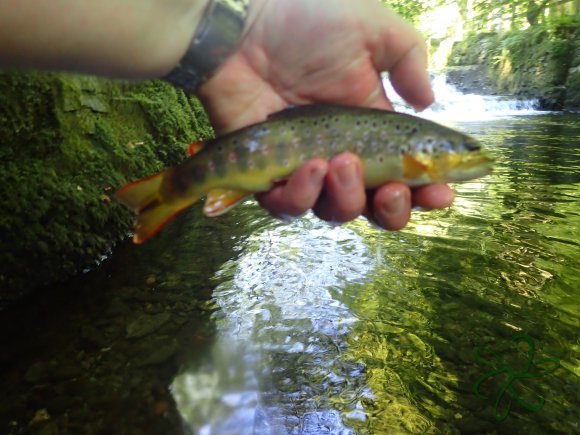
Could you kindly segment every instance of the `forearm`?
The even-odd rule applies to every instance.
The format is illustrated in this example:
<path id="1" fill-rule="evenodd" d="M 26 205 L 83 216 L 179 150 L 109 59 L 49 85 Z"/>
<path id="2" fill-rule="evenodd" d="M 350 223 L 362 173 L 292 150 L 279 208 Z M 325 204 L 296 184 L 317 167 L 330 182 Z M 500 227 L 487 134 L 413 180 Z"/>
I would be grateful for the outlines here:
<path id="1" fill-rule="evenodd" d="M 74 71 L 128 78 L 149 78 L 163 76 L 178 63 L 189 45 L 208 0 L 21 0 L 0 0 L 0 67 L 36 68 Z"/>

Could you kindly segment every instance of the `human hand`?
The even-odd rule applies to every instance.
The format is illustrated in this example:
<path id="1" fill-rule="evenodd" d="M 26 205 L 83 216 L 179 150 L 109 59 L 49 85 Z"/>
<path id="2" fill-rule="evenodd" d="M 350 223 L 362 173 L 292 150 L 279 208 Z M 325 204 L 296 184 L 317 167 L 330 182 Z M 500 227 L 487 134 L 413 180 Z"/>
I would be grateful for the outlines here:
<path id="1" fill-rule="evenodd" d="M 201 87 L 199 94 L 218 133 L 222 133 L 264 120 L 269 114 L 296 104 L 325 103 L 392 109 L 381 82 L 380 71 L 389 71 L 389 77 L 396 91 L 418 110 L 432 103 L 433 95 L 426 69 L 426 49 L 420 36 L 411 26 L 391 11 L 374 0 L 319 0 L 253 0 L 248 31 L 236 52 L 230 56 L 216 74 Z M 412 190 L 402 183 L 388 183 L 371 192 L 365 192 L 360 161 L 354 154 L 342 154 L 327 162 L 318 158 L 307 162 L 284 183 L 276 185 L 269 192 L 257 195 L 259 203 L 277 217 L 297 216 L 311 208 L 320 218 L 337 223 L 345 222 L 363 214 L 385 229 L 402 229 L 409 220 L 411 207 L 415 205 L 427 209 L 448 207 L 453 199 L 453 191 L 446 185 L 432 185 Z"/>

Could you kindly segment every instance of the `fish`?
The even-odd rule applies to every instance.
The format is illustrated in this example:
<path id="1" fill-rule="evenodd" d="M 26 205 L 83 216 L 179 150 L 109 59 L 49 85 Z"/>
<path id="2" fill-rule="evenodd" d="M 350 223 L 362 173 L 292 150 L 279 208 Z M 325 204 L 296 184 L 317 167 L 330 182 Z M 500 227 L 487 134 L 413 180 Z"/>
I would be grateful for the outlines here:
<path id="1" fill-rule="evenodd" d="M 467 181 L 490 174 L 494 161 L 474 138 L 431 121 L 411 115 L 378 109 L 332 105 L 305 105 L 288 108 L 273 114 L 263 121 L 201 143 L 194 142 L 189 147 L 190 157 L 180 164 L 153 175 L 124 185 L 116 193 L 116 199 L 136 213 L 133 241 L 140 244 L 154 235 L 175 216 L 192 205 L 205 195 L 204 214 L 209 217 L 220 216 L 254 193 L 267 191 L 277 182 L 287 179 L 301 164 L 315 157 L 329 159 L 342 152 L 352 152 L 362 160 L 364 186 L 371 189 L 390 181 L 400 181 L 412 187 L 433 183 L 446 183 Z"/>

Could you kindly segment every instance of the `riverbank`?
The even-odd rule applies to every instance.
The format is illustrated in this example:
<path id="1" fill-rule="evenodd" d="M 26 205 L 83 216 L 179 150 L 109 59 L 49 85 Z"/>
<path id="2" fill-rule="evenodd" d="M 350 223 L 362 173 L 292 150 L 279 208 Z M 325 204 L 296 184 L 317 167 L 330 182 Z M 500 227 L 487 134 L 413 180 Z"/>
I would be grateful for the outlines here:
<path id="1" fill-rule="evenodd" d="M 201 104 L 195 99 L 161 81 L 130 83 L 83 76 L 43 73 L 1 72 L 0 80 L 0 194 L 3 199 L 0 208 L 0 306 L 40 287 L 57 284 L 99 263 L 111 248 L 130 231 L 131 215 L 111 198 L 115 189 L 129 180 L 148 175 L 185 158 L 185 146 L 194 139 L 210 137 L 213 133 Z"/>
<path id="2" fill-rule="evenodd" d="M 462 41 L 455 43 L 449 59 L 448 77 L 450 82 L 464 92 L 483 94 L 492 94 L 509 95 L 524 98 L 536 98 L 539 102 L 539 109 L 548 110 L 580 110 L 580 45 L 578 36 L 580 35 L 580 21 L 570 16 L 551 23 L 508 32 L 471 34 Z"/>

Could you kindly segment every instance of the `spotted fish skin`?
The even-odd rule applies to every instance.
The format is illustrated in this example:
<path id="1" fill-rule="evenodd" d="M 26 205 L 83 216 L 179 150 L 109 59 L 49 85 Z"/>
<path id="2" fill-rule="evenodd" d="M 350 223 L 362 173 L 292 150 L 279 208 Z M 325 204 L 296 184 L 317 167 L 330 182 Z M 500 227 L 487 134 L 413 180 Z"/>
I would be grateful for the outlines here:
<path id="1" fill-rule="evenodd" d="M 390 181 L 399 181 L 414 187 L 430 183 L 466 181 L 490 173 L 492 160 L 482 152 L 480 144 L 467 135 L 427 120 L 410 115 L 374 109 L 326 105 L 310 105 L 295 107 L 276 113 L 263 122 L 249 126 L 209 141 L 201 150 L 181 164 L 154 176 L 125 186 L 118 191 L 117 198 L 139 214 L 136 226 L 136 242 L 146 239 L 175 214 L 195 202 L 205 194 L 209 194 L 204 211 L 209 216 L 221 214 L 249 194 L 269 190 L 275 181 L 285 179 L 307 160 L 315 157 L 329 159 L 340 153 L 348 151 L 358 155 L 362 162 L 365 187 L 372 188 Z M 159 203 L 172 214 L 161 219 L 160 213 L 152 213 Z"/>

